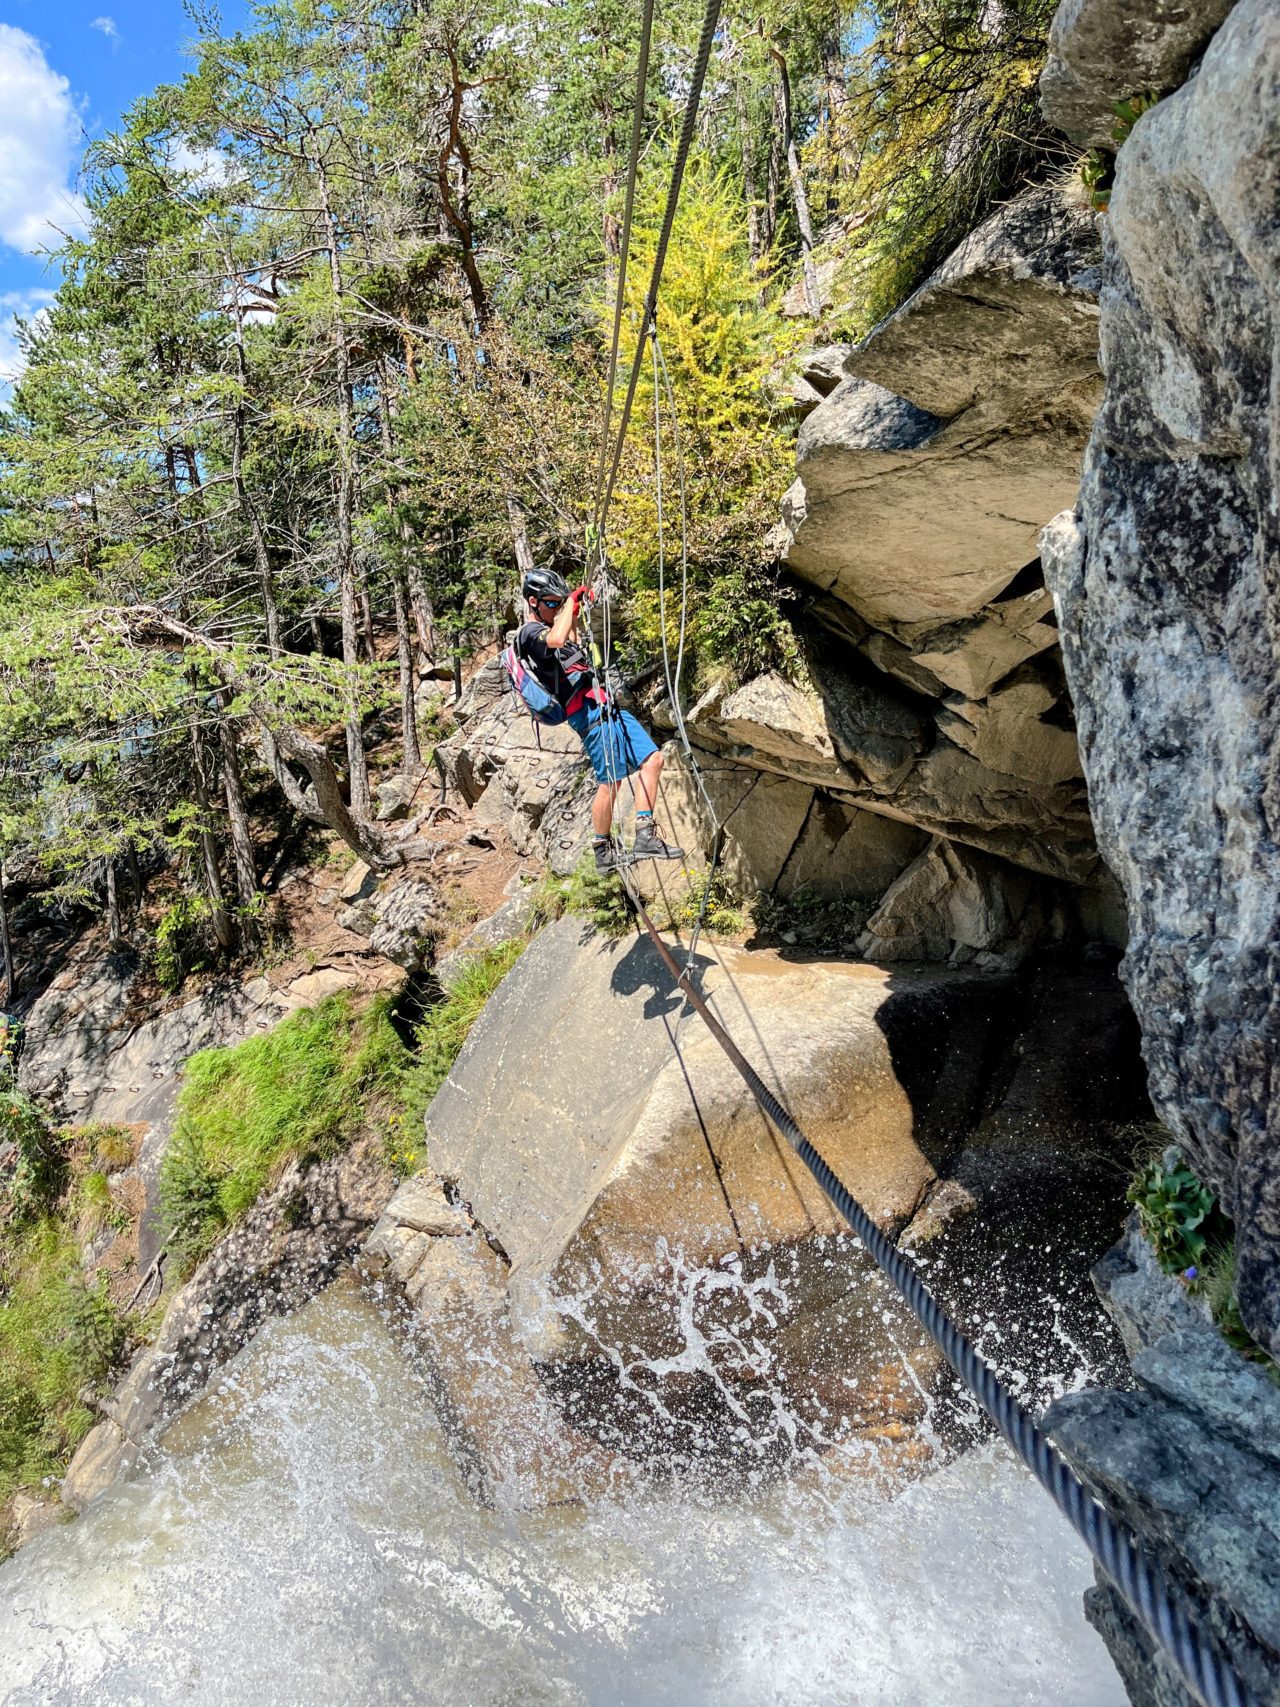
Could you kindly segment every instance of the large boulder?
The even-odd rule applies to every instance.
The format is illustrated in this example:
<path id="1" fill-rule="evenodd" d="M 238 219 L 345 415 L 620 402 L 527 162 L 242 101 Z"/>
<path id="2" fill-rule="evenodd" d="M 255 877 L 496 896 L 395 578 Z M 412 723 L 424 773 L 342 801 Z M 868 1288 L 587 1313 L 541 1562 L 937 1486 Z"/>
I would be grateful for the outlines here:
<path id="1" fill-rule="evenodd" d="M 1209 46 L 1196 78 L 1141 118 L 1120 154 L 1108 228 L 1102 327 L 1107 392 L 1092 436 L 1076 513 L 1060 517 L 1045 535 L 1045 565 L 1057 603 L 1099 844 L 1126 892 L 1132 933 L 1124 974 L 1141 1021 L 1156 1107 L 1236 1221 L 1239 1304 L 1254 1335 L 1280 1352 L 1280 1099 L 1274 1065 L 1280 1045 L 1280 853 L 1273 828 L 1280 812 L 1280 514 L 1278 510 L 1280 301 L 1280 14 L 1270 0 L 1241 0 Z"/>
<path id="2" fill-rule="evenodd" d="M 913 1419 L 938 1366 L 802 1165 L 764 1119 L 747 1089 L 700 1020 L 682 1021 L 683 999 L 647 938 L 609 944 L 569 918 L 541 933 L 491 999 L 426 1118 L 431 1159 L 507 1259 L 513 1326 L 554 1387 L 584 1405 L 604 1387 L 622 1404 L 645 1398 L 625 1377 L 633 1365 L 658 1363 L 663 1404 L 713 1373 L 730 1394 L 772 1381 L 799 1423 L 822 1438 L 895 1428 Z M 896 1234 L 911 1222 L 979 1126 L 1003 1105 L 1025 999 L 1013 979 L 974 972 L 882 970 L 851 962 L 806 962 L 726 948 L 698 961 L 700 981 L 727 1027 L 764 1071 L 811 1137 L 881 1225 Z M 1019 1191 L 1024 1191 L 1034 1153 L 1057 1145 L 1061 1135 L 1024 1084 L 1019 1108 L 1007 1111 Z M 1129 1118 L 1133 1103 L 1108 1082 L 1106 1106 Z M 1057 1046 L 1070 1055 L 1080 1017 L 1057 1027 Z M 914 1376 L 904 1390 L 895 1341 L 910 1353 Z M 1107 1116 L 1089 1127 L 1096 1148 Z"/>
<path id="3" fill-rule="evenodd" d="M 798 480 L 784 503 L 788 563 L 796 573 L 840 597 L 876 628 L 941 623 L 972 618 L 1005 589 L 1034 555 L 1036 531 L 1073 490 L 1098 391 L 1096 365 L 1098 240 L 1092 216 L 1077 186 L 1030 190 L 979 228 L 897 313 L 873 330 L 846 362 L 847 379 L 805 421 L 798 440 Z"/>
<path id="4" fill-rule="evenodd" d="M 701 1024 L 673 1033 L 683 1004 L 653 947 L 640 939 L 610 945 L 569 918 L 543 932 L 493 996 L 427 1117 L 431 1158 L 510 1259 L 510 1291 L 530 1342 L 544 1361 L 591 1360 L 608 1343 L 648 1357 L 675 1357 L 726 1308 L 721 1285 L 696 1283 L 702 1273 L 772 1274 L 777 1288 L 775 1333 L 762 1318 L 754 1330 L 782 1380 L 803 1393 L 809 1372 L 795 1325 L 825 1311 L 833 1339 L 849 1352 L 847 1394 L 860 1426 L 871 1426 L 858 1378 L 888 1365 L 892 1354 L 880 1328 L 862 1320 L 855 1283 L 867 1273 L 855 1256 L 834 1273 L 823 1243 L 839 1234 L 840 1221 L 804 1168 L 766 1123 L 744 1085 Z M 788 964 L 770 953 L 721 952 L 702 978 L 727 1024 L 764 1063 L 794 1113 L 884 1227 L 902 1228 L 962 1135 L 960 1110 L 975 1099 L 973 1079 L 982 1051 L 972 1043 L 1001 1009 L 1006 995 L 999 983 L 906 980 L 852 964 Z M 928 1011 L 934 1034 L 966 1038 L 947 1090 L 920 1121 L 896 1071 L 891 1038 L 914 1010 Z M 890 1315 L 915 1343 L 906 1320 Z"/>
<path id="5" fill-rule="evenodd" d="M 1130 97 L 1164 93 L 1180 84 L 1194 60 L 1229 13 L 1236 0 L 1062 0 L 1050 26 L 1048 57 L 1040 79 L 1041 107 L 1048 121 L 1082 146 L 1115 147 L 1116 105 Z"/>

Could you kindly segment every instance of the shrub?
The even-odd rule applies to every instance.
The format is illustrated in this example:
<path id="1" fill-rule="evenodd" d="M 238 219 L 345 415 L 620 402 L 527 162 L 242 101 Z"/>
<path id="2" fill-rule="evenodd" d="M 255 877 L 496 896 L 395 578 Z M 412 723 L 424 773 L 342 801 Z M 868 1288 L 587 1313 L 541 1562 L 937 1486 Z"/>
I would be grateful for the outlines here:
<path id="1" fill-rule="evenodd" d="M 210 931 L 211 906 L 205 898 L 183 894 L 165 907 L 156 928 L 152 957 L 154 975 L 161 988 L 171 993 L 177 990 L 191 973 L 204 970 L 211 964 L 215 950 Z"/>
<path id="2" fill-rule="evenodd" d="M 135 1139 L 126 1127 L 106 1125 L 88 1129 L 92 1156 L 97 1164 L 107 1173 L 115 1172 L 127 1167 L 134 1161 Z"/>
<path id="3" fill-rule="evenodd" d="M 1280 1383 L 1280 1370 L 1263 1347 L 1256 1342 L 1242 1317 L 1236 1293 L 1236 1250 L 1233 1224 L 1222 1211 L 1213 1192 L 1198 1179 L 1175 1146 L 1170 1146 L 1141 1162 L 1126 1196 L 1136 1207 L 1140 1227 L 1164 1271 L 1181 1279 L 1190 1291 L 1203 1294 L 1215 1323 L 1229 1344 L 1247 1358 L 1265 1364 L 1272 1379 Z"/>
<path id="4" fill-rule="evenodd" d="M 84 1283 L 78 1244 L 66 1225 L 48 1216 L 9 1236 L 5 1253 L 5 1289 L 0 1304 L 0 1496 L 57 1472 L 93 1422 L 92 1414 L 79 1398 L 83 1387 L 101 1382 L 119 1360 L 127 1341 L 127 1328 L 102 1282 L 91 1288 Z"/>
<path id="5" fill-rule="evenodd" d="M 0 1090 L 0 1147 L 13 1144 L 15 1159 L 5 1187 L 11 1215 L 19 1222 L 39 1216 L 51 1207 L 65 1187 L 68 1172 L 66 1149 L 33 1100 L 9 1084 Z"/>
<path id="6" fill-rule="evenodd" d="M 1127 1198 L 1136 1208 L 1142 1233 L 1152 1247 L 1164 1271 L 1177 1275 L 1203 1267 L 1211 1245 L 1222 1246 L 1231 1236 L 1230 1223 L 1218 1207 L 1214 1193 L 1200 1181 L 1175 1147 L 1171 1146 L 1143 1166 L 1128 1189 Z"/>
<path id="7" fill-rule="evenodd" d="M 687 891 L 671 910 L 669 923 L 676 927 L 693 927 L 703 913 L 705 900 L 705 927 L 714 934 L 735 935 L 743 928 L 743 917 L 736 904 L 737 898 L 724 871 L 718 868 L 714 873 L 708 871 L 692 873 Z"/>

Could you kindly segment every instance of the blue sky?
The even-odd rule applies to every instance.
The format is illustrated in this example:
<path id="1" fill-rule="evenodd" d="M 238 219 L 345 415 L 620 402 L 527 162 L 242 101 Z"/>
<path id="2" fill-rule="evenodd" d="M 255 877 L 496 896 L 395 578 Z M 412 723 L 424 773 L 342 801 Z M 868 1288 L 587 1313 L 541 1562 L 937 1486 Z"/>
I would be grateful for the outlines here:
<path id="1" fill-rule="evenodd" d="M 180 0 L 0 0 L 0 387 L 13 377 L 18 357 L 12 334 L 13 315 L 35 313 L 56 286 L 57 278 L 33 251 L 49 241 L 51 224 L 65 228 L 78 218 L 76 184 L 79 163 L 88 141 L 112 129 L 123 110 L 159 82 L 176 79 L 186 64 L 182 47 L 194 32 Z M 223 25 L 236 25 L 248 14 L 247 0 L 222 0 Z"/>

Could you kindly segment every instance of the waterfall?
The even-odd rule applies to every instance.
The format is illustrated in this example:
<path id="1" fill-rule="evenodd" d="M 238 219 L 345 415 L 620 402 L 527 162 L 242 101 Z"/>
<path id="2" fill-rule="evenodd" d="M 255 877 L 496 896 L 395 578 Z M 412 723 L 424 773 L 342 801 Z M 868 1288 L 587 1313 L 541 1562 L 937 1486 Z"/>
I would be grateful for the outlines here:
<path id="1" fill-rule="evenodd" d="M 1080 1547 L 1041 1493 L 996 1446 L 980 1446 L 887 1499 L 873 1482 L 825 1474 L 820 1464 L 752 1490 L 683 1482 L 533 1514 L 485 1509 L 470 1496 L 388 1311 L 348 1276 L 293 1316 L 273 1322 L 166 1435 L 148 1472 L 109 1490 L 73 1525 L 47 1532 L 0 1569 L 0 1696 L 7 1707 L 215 1707 L 409 1707 L 663 1707 L 837 1707 L 1123 1707 L 1124 1692 L 1102 1646 L 1079 1612 L 1090 1569 Z"/>

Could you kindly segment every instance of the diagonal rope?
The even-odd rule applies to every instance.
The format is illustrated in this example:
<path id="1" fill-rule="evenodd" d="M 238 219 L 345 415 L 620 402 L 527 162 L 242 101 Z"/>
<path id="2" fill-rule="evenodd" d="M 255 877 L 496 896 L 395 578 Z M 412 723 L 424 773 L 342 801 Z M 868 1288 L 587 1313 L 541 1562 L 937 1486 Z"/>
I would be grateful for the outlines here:
<path id="1" fill-rule="evenodd" d="M 1211 1634 L 1212 1617 L 1137 1540 L 1128 1526 L 1092 1495 L 1033 1417 L 1009 1391 L 931 1293 L 914 1266 L 869 1216 L 756 1072 L 674 958 L 624 871 L 622 878 L 629 900 L 669 972 L 750 1090 L 765 1116 L 786 1140 L 989 1415 L 1007 1443 L 1045 1489 L 1142 1624 L 1204 1707 L 1265 1707 L 1260 1697 L 1245 1683 Z M 1270 1669 L 1253 1639 L 1243 1629 L 1238 1640 L 1262 1671 Z"/>
<path id="2" fill-rule="evenodd" d="M 642 366 L 645 342 L 654 322 L 660 286 L 686 166 L 696 130 L 698 111 L 720 13 L 720 0 L 708 0 L 699 41 L 659 237 L 642 311 L 636 346 L 607 478 L 596 510 L 603 551 L 603 533 L 619 470 L 628 426 Z"/>
<path id="3" fill-rule="evenodd" d="M 629 259 L 633 213 L 641 147 L 654 9 L 654 0 L 644 0 L 623 217 L 607 385 L 595 487 L 596 497 L 595 529 L 598 533 L 604 522 L 599 509 L 599 499 L 604 483 L 607 450 L 610 435 Z"/>

